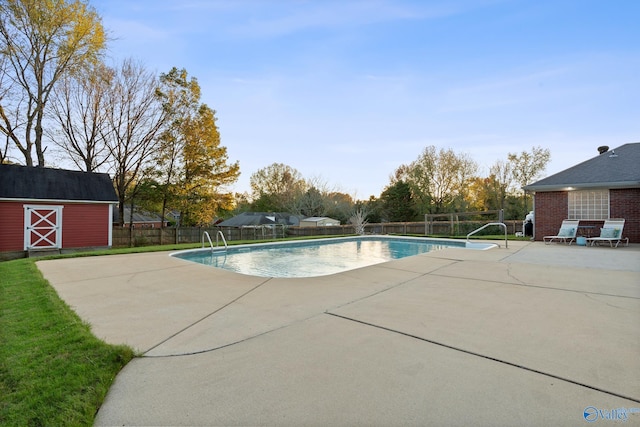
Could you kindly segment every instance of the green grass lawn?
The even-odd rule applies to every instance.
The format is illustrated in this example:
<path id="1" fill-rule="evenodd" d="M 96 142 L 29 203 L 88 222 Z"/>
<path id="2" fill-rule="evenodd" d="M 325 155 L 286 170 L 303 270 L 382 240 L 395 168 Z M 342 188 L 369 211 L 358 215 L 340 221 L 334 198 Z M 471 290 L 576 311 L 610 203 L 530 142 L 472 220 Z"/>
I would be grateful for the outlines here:
<path id="1" fill-rule="evenodd" d="M 55 291 L 42 276 L 31 258 L 0 263 L 0 426 L 90 426 L 115 376 L 134 355 L 129 347 L 108 345 L 94 336 L 87 325 L 60 299 Z"/>

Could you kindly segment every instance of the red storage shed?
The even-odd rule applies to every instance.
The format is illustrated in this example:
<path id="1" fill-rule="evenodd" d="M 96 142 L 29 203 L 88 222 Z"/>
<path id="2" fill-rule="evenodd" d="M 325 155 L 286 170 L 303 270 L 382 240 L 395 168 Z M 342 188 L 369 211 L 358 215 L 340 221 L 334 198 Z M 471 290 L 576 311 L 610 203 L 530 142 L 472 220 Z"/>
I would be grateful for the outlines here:
<path id="1" fill-rule="evenodd" d="M 0 170 L 0 253 L 4 259 L 27 255 L 32 251 L 38 251 L 89 248 L 106 248 L 112 246 L 112 205 L 117 204 L 117 197 L 112 183 L 108 174 L 2 164 Z"/>

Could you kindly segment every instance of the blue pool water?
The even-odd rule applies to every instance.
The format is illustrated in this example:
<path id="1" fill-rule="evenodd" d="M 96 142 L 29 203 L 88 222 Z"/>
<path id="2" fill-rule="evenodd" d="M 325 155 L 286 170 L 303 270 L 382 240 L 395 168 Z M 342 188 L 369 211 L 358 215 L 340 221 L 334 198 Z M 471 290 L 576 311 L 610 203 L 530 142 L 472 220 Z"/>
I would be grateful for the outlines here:
<path id="1" fill-rule="evenodd" d="M 372 265 L 448 247 L 465 247 L 465 242 L 437 240 L 421 238 L 393 238 L 381 236 L 361 237 L 328 239 L 248 245 L 230 246 L 227 251 L 206 249 L 176 253 L 173 256 L 183 259 L 244 274 L 263 277 L 310 277 L 327 275 Z M 487 245 L 476 249 L 484 249 L 492 245 Z"/>

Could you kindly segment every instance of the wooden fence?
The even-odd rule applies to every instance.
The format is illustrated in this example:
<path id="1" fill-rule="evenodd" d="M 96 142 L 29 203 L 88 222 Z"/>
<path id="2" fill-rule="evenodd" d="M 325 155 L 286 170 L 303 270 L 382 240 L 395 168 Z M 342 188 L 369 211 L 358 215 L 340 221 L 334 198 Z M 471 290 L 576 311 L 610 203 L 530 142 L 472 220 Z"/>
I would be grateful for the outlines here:
<path id="1" fill-rule="evenodd" d="M 286 237 L 295 237 L 333 235 L 345 235 L 354 234 L 354 229 L 352 225 L 342 225 L 338 226 L 306 227 L 288 227 L 278 226 L 274 228 L 270 226 L 234 228 L 228 227 L 212 227 L 208 228 L 196 227 L 172 228 L 136 228 L 132 229 L 113 227 L 113 247 L 145 246 L 184 243 L 197 243 L 202 241 L 204 231 L 208 233 L 215 244 L 217 232 L 221 231 L 227 241 L 246 240 L 268 240 Z M 431 221 L 425 222 L 375 223 L 365 225 L 365 234 L 403 234 L 453 236 L 465 236 L 472 231 L 491 221 Z M 507 226 L 509 235 L 522 231 L 523 222 L 518 220 L 504 221 Z M 489 228 L 484 230 L 484 235 L 491 234 L 499 234 L 503 231 L 499 228 L 493 229 Z"/>

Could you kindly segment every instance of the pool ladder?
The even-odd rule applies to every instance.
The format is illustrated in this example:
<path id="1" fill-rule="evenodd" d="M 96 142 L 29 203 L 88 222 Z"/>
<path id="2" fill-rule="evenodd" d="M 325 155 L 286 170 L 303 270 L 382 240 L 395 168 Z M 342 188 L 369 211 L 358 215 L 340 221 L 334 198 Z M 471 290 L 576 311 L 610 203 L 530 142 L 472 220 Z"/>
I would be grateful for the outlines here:
<path id="1" fill-rule="evenodd" d="M 469 237 L 474 234 L 482 230 L 487 227 L 492 226 L 496 226 L 494 225 L 500 226 L 504 228 L 505 238 L 505 248 L 508 248 L 507 229 L 507 225 L 501 222 L 492 222 L 494 223 L 489 223 L 471 232 L 467 235 L 467 243 L 470 243 Z"/>
<path id="2" fill-rule="evenodd" d="M 216 236 L 216 247 L 218 247 L 219 243 L 219 238 L 221 237 L 223 243 L 226 251 L 228 247 L 226 240 L 222 231 L 218 230 Z M 202 246 L 204 249 L 204 243 L 205 235 L 210 245 L 212 252 L 214 249 L 214 247 L 211 239 L 209 233 L 205 231 L 202 236 Z"/>

